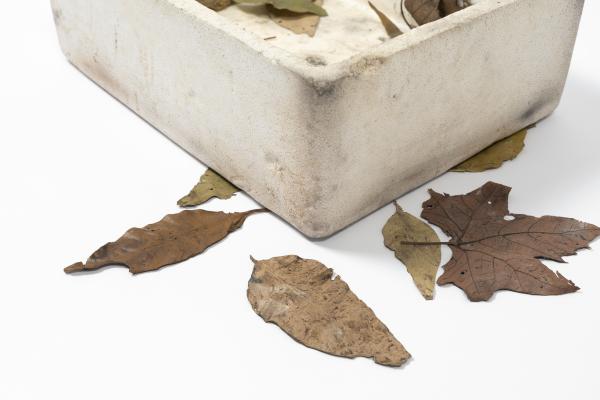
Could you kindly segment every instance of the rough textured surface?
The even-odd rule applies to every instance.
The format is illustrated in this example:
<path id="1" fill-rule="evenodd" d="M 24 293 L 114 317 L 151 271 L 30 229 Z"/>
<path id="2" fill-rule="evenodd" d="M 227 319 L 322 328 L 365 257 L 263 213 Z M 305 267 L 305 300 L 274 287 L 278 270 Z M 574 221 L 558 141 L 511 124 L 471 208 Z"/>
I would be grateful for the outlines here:
<path id="1" fill-rule="evenodd" d="M 318 42 L 335 16 L 330 2 L 324 2 L 330 15 L 322 20 L 314 38 L 293 33 L 264 18 L 285 36 L 268 41 L 192 0 L 107 0 L 92 2 L 85 0 L 51 0 L 62 49 L 74 65 L 195 156 L 310 237 L 326 237 L 443 172 L 496 141 L 552 113 L 561 97 L 584 0 L 484 0 L 466 9 L 382 43 L 356 49 L 329 63 L 330 52 L 319 52 Z M 363 6 L 373 24 L 385 39 L 385 30 L 365 0 Z"/>
<path id="2" fill-rule="evenodd" d="M 429 300 L 433 299 L 433 295 L 436 277 L 441 261 L 441 245 L 430 245 L 426 246 L 405 244 L 404 242 L 428 242 L 432 243 L 439 242 L 439 238 L 433 229 L 423 221 L 402 210 L 400 206 L 396 203 L 396 212 L 387 222 L 382 230 L 385 245 L 394 252 L 396 257 L 405 265 L 415 284 L 425 299 Z"/>
<path id="3" fill-rule="evenodd" d="M 244 212 L 232 213 L 214 212 L 202 210 L 188 210 L 175 214 L 168 215 L 160 221 L 141 228 L 132 228 L 116 241 L 108 243 L 97 250 L 89 257 L 85 264 L 79 262 L 65 268 L 66 273 L 94 270 L 110 265 L 123 265 L 128 267 L 130 272 L 134 274 L 156 270 L 162 267 L 180 262 L 201 253 L 210 246 L 222 240 L 230 233 L 240 228 L 249 215 L 267 210 L 260 209 Z"/>
<path id="4" fill-rule="evenodd" d="M 471 301 L 488 300 L 496 290 L 506 290 L 539 295 L 555 295 L 573 292 L 580 289 L 569 280 L 547 268 L 539 259 L 543 258 L 564 263 L 563 256 L 575 255 L 577 250 L 588 247 L 589 243 L 600 235 L 600 227 L 568 218 L 549 216 L 537 217 L 509 213 L 508 198 L 511 188 L 489 181 L 479 189 L 465 195 L 443 195 L 430 190 L 431 198 L 423 204 L 422 218 L 440 227 L 451 239 L 452 258 L 444 267 L 444 274 L 437 280 L 440 285 L 452 283 L 464 290 Z"/>
<path id="5" fill-rule="evenodd" d="M 296 256 L 284 256 L 256 262 L 248 287 L 248 299 L 256 313 L 267 322 L 275 323 L 294 339 L 307 346 L 331 354 L 350 358 L 363 357 L 373 358 L 375 362 L 389 366 L 400 366 L 409 359 L 410 355 L 376 316 L 370 308 L 356 296 L 339 276 L 334 277 L 333 270 L 314 260 L 306 260 Z"/>

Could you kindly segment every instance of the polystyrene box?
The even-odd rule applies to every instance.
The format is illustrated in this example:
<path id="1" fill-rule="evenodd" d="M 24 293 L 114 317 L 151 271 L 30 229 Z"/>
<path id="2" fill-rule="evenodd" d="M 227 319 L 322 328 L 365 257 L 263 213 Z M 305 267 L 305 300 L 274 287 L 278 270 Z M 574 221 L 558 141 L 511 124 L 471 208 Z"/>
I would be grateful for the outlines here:
<path id="1" fill-rule="evenodd" d="M 337 53 L 318 54 L 319 48 L 310 49 L 311 43 L 325 43 L 318 30 L 313 41 L 305 35 L 296 35 L 281 28 L 281 41 L 267 40 L 244 26 L 191 0 L 51 0 L 63 52 L 77 68 L 181 146 L 311 238 L 326 237 L 439 174 L 496 141 L 549 115 L 558 105 L 566 79 L 584 0 L 482 0 L 469 8 L 395 38 L 371 45 L 345 57 Z M 334 24 L 339 3 L 361 0 L 325 0 L 325 8 L 332 7 L 328 17 L 322 19 L 324 38 L 328 33 L 327 24 Z M 284 48 L 294 40 L 301 41 L 300 50 Z M 347 30 L 347 43 L 353 43 L 352 29 Z M 315 51 L 314 56 L 304 57 L 302 51 Z"/>

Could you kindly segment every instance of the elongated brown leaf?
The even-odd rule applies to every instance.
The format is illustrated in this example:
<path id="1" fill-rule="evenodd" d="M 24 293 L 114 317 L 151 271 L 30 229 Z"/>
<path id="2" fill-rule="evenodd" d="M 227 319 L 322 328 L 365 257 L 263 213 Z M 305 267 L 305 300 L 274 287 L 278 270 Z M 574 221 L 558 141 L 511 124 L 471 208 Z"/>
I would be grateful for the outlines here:
<path id="1" fill-rule="evenodd" d="M 377 8 L 374 4 L 369 1 L 368 3 L 372 10 L 376 13 L 385 29 L 387 34 L 391 38 L 397 37 L 403 33 L 393 21 L 386 15 Z"/>
<path id="2" fill-rule="evenodd" d="M 280 26 L 297 34 L 306 34 L 311 37 L 315 35 L 321 16 L 310 13 L 298 13 L 287 10 L 279 10 L 272 6 L 268 5 L 267 7 L 270 18 Z M 316 0 L 312 2 L 319 6 L 323 6 L 323 0 Z"/>
<path id="3" fill-rule="evenodd" d="M 480 172 L 491 169 L 499 168 L 505 161 L 509 161 L 515 159 L 522 151 L 525 145 L 524 141 L 527 134 L 527 129 L 524 129 L 512 135 L 493 144 L 479 153 L 451 169 L 450 171 L 457 172 Z"/>
<path id="4" fill-rule="evenodd" d="M 176 214 L 168 215 L 158 222 L 141 228 L 133 228 L 129 230 L 115 242 L 108 243 L 92 254 L 85 264 L 79 262 L 65 268 L 65 272 L 69 273 L 93 270 L 110 265 L 123 265 L 128 267 L 130 272 L 134 274 L 155 270 L 167 265 L 178 263 L 201 253 L 210 246 L 220 241 L 230 233 L 240 228 L 249 215 L 267 210 L 261 209 L 235 213 L 212 212 L 199 209 L 200 210 L 186 210 Z"/>
<path id="5" fill-rule="evenodd" d="M 444 274 L 437 280 L 440 285 L 452 283 L 464 290 L 471 301 L 488 300 L 495 291 L 504 289 L 524 293 L 540 295 L 555 295 L 573 292 L 580 289 L 560 274 L 555 274 L 542 263 L 539 257 L 564 263 L 563 256 L 576 254 L 577 250 L 587 247 L 592 240 L 600 235 L 600 227 L 568 218 L 550 216 L 536 217 L 509 213 L 508 206 L 509 187 L 492 182 L 488 182 L 480 188 L 468 194 L 455 196 L 443 195 L 430 190 L 431 198 L 423 204 L 422 218 L 440 227 L 452 239 L 449 243 L 453 257 L 444 267 Z"/>
<path id="6" fill-rule="evenodd" d="M 406 242 L 425 242 L 432 243 L 439 242 L 438 236 L 430 226 L 419 219 L 406 212 L 396 203 L 396 213 L 388 220 L 383 229 L 384 242 L 387 247 L 395 252 L 395 256 L 404 264 L 412 277 L 417 287 L 425 299 L 432 300 L 436 276 L 441 260 L 441 245 L 427 245 L 429 246 L 404 244 Z"/>
<path id="7" fill-rule="evenodd" d="M 323 8 L 316 4 L 311 0 L 234 0 L 237 4 L 252 5 L 266 5 L 268 4 L 279 10 L 288 10 L 297 13 L 310 13 L 321 16 L 327 16 L 327 12 Z"/>
<path id="8" fill-rule="evenodd" d="M 258 261 L 254 260 L 254 269 L 248 285 L 248 299 L 256 313 L 266 321 L 274 323 L 297 341 L 311 348 L 342 357 L 372 357 L 377 363 L 389 366 L 400 366 L 409 359 L 410 355 L 375 315 L 371 309 L 356 296 L 339 276 L 334 276 L 333 271 L 315 260 L 305 260 L 297 256 L 291 255 Z"/>
<path id="9" fill-rule="evenodd" d="M 240 190 L 212 170 L 208 169 L 201 177 L 199 183 L 194 186 L 190 193 L 179 200 L 177 204 L 182 207 L 188 207 L 200 205 L 214 197 L 221 199 L 229 199 Z"/>
<path id="10" fill-rule="evenodd" d="M 232 4 L 232 0 L 196 0 L 200 3 L 209 8 L 213 10 L 218 11 L 225 9 L 227 7 Z"/>

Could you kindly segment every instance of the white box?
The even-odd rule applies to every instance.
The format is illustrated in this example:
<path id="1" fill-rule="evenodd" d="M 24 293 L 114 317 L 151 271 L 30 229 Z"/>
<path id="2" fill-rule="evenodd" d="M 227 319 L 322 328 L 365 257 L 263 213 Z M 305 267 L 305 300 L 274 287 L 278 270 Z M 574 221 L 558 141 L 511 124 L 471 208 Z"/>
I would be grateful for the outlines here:
<path id="1" fill-rule="evenodd" d="M 559 103 L 568 70 L 584 0 L 483 0 L 465 10 L 340 59 L 302 57 L 303 51 L 312 51 L 308 36 L 299 37 L 304 47 L 288 50 L 281 46 L 292 39 L 282 33 L 279 45 L 243 28 L 239 24 L 200 5 L 194 0 L 51 0 L 62 49 L 76 67 L 184 148 L 311 238 L 326 237 L 439 174 L 493 142 L 549 115 Z M 356 0 L 325 0 L 325 6 Z M 326 23 L 335 21 L 333 11 Z"/>

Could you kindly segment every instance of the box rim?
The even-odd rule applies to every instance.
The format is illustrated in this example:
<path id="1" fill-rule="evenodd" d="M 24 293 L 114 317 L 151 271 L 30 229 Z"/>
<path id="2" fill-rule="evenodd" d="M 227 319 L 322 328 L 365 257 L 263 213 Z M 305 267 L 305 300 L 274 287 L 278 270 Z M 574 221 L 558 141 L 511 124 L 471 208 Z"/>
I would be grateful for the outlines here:
<path id="1" fill-rule="evenodd" d="M 418 27 L 402 35 L 364 50 L 352 56 L 328 65 L 313 65 L 297 55 L 263 40 L 252 32 L 245 30 L 226 17 L 204 6 L 196 0 L 163 0 L 194 18 L 208 23 L 214 28 L 218 29 L 236 39 L 253 50 L 262 54 L 271 61 L 293 72 L 311 83 L 333 82 L 348 76 L 355 76 L 365 69 L 356 67 L 371 59 L 385 59 L 432 39 L 448 31 L 454 30 L 466 25 L 484 16 L 523 0 L 485 0 L 477 3 L 465 9 L 433 22 Z"/>

